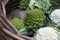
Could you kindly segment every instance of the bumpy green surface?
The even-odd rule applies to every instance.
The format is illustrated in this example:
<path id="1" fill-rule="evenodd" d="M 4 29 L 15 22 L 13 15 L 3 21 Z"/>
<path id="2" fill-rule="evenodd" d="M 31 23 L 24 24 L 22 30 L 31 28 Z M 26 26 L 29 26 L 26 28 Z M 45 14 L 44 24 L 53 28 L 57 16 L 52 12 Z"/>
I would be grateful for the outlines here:
<path id="1" fill-rule="evenodd" d="M 32 29 L 34 31 L 35 31 L 39 28 L 37 27 L 43 27 L 44 23 L 43 25 L 43 21 L 47 18 L 46 17 L 43 11 L 38 9 L 32 9 L 34 10 L 30 10 L 26 12 L 26 16 L 25 17 L 24 22 L 28 30 L 29 28 Z"/>
<path id="2" fill-rule="evenodd" d="M 11 20 L 12 24 L 19 30 L 23 28 L 24 28 L 24 24 L 23 21 L 17 18 L 13 18 L 15 19 Z"/>
<path id="3" fill-rule="evenodd" d="M 20 5 L 18 6 L 22 9 L 27 9 L 27 8 L 29 4 L 30 0 L 20 0 Z"/>

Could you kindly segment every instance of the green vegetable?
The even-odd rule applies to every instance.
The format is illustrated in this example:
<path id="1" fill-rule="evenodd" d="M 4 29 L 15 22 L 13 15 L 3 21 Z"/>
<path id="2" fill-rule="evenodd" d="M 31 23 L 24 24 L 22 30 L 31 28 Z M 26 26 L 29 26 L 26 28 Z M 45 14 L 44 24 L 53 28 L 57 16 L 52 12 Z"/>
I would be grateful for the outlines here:
<path id="1" fill-rule="evenodd" d="M 27 9 L 27 8 L 29 4 L 30 0 L 20 0 L 19 8 L 20 7 L 22 9 Z"/>
<path id="2" fill-rule="evenodd" d="M 38 9 L 34 9 L 32 10 L 28 10 L 26 13 L 26 17 L 25 15 L 24 22 L 25 24 L 27 29 L 33 29 L 31 30 L 35 31 L 39 28 L 38 27 L 40 28 L 41 27 L 43 27 L 44 23 L 43 25 L 43 21 L 47 18 L 46 17 L 43 11 Z"/>
<path id="3" fill-rule="evenodd" d="M 24 24 L 23 21 L 17 18 L 13 18 L 15 19 L 11 20 L 11 23 L 19 30 L 23 28 L 24 28 Z"/>
<path id="4" fill-rule="evenodd" d="M 33 4 L 31 0 L 30 5 L 31 5 L 30 8 L 33 9 L 36 7 L 45 11 L 49 9 L 51 5 L 50 1 L 48 0 L 34 0 L 35 2 Z"/>

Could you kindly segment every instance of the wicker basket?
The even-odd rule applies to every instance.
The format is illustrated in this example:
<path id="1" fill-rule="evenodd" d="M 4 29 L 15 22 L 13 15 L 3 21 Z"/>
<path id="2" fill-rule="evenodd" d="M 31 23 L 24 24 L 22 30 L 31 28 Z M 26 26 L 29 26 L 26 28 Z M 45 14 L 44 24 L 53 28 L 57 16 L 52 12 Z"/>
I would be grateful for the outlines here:
<path id="1" fill-rule="evenodd" d="M 7 18 L 6 15 L 5 7 L 4 2 L 3 0 L 0 0 L 0 40 L 32 40 L 34 39 L 20 34 L 16 28 L 15 29 L 14 25 L 11 24 Z"/>

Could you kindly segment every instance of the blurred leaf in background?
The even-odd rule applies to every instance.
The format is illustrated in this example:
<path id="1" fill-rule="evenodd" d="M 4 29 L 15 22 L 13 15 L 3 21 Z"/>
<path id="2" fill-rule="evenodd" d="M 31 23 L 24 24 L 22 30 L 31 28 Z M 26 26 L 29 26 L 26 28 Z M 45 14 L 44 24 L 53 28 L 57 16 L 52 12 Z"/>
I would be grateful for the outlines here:
<path id="1" fill-rule="evenodd" d="M 51 5 L 50 0 L 33 0 L 33 3 L 31 0 L 29 5 L 31 5 L 30 8 L 32 9 L 36 7 L 39 9 L 46 10 L 48 10 L 49 9 Z"/>
<path id="2" fill-rule="evenodd" d="M 60 0 L 50 0 L 51 4 L 52 4 L 51 8 L 54 9 L 58 8 L 59 5 L 60 7 Z"/>

